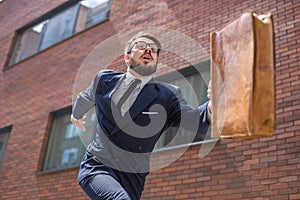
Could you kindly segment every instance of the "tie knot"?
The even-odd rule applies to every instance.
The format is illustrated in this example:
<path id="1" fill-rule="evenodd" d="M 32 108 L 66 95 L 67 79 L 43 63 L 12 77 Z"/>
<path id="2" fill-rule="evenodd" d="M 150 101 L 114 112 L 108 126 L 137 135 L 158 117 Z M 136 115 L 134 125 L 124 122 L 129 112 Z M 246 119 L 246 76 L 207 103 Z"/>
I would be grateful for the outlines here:
<path id="1" fill-rule="evenodd" d="M 142 81 L 140 79 L 136 79 L 136 78 L 132 80 L 129 86 L 129 88 L 136 88 L 138 84 L 140 84 Z"/>
<path id="2" fill-rule="evenodd" d="M 131 84 L 130 84 L 128 88 L 122 96 L 117 104 L 117 107 L 120 108 L 121 108 L 122 104 L 124 103 L 134 90 L 137 87 L 138 83 L 141 83 L 141 80 L 139 79 L 134 79 Z"/>
<path id="3" fill-rule="evenodd" d="M 136 79 L 136 77 L 133 82 L 134 83 L 138 84 L 142 82 L 140 79 Z"/>

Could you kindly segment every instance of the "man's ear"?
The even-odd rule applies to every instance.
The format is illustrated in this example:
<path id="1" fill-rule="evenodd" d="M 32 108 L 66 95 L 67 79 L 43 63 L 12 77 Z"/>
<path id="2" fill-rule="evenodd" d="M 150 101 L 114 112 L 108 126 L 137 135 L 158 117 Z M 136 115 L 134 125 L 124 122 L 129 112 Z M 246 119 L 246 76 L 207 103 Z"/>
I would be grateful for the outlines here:
<path id="1" fill-rule="evenodd" d="M 126 64 L 128 64 L 130 59 L 130 54 L 124 54 L 124 60 Z"/>

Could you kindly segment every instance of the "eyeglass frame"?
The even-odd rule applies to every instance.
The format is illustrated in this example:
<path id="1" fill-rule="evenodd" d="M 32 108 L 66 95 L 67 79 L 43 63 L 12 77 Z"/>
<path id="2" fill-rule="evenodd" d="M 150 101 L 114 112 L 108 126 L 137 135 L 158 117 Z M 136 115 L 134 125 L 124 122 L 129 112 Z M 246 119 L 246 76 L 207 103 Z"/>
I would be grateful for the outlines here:
<path id="1" fill-rule="evenodd" d="M 134 45 L 132 46 L 136 45 L 139 50 L 146 50 L 148 46 L 149 47 L 150 47 L 151 51 L 154 53 L 159 53 L 160 50 L 156 44 L 153 44 L 147 43 L 143 41 L 138 41 L 134 42 Z M 139 48 L 137 44 L 138 43 L 142 43 L 146 44 L 146 47 L 144 48 Z M 153 47 L 152 49 L 151 45 L 156 45 L 154 46 L 158 49 L 157 50 L 153 50 Z"/>

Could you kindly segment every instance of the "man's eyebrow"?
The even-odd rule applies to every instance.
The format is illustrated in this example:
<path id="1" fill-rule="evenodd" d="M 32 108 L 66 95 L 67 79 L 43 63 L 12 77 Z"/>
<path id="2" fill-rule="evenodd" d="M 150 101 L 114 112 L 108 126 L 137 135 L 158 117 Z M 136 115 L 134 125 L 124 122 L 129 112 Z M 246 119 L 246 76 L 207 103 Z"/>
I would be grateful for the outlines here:
<path id="1" fill-rule="evenodd" d="M 148 44 L 153 44 L 158 45 L 154 42 L 150 43 L 142 40 L 137 40 L 133 43 L 138 42 L 144 42 Z"/>

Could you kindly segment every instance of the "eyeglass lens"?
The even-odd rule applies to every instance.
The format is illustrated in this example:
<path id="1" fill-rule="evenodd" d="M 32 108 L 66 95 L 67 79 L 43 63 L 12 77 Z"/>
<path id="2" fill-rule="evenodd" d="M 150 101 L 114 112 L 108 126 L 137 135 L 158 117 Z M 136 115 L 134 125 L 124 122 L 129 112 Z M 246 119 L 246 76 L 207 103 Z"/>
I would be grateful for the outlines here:
<path id="1" fill-rule="evenodd" d="M 158 47 L 154 44 L 150 44 L 143 41 L 138 41 L 137 43 L 136 41 L 136 46 L 141 50 L 145 50 L 147 47 L 148 45 L 155 54 L 158 50 Z"/>

